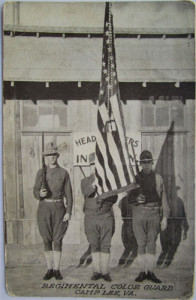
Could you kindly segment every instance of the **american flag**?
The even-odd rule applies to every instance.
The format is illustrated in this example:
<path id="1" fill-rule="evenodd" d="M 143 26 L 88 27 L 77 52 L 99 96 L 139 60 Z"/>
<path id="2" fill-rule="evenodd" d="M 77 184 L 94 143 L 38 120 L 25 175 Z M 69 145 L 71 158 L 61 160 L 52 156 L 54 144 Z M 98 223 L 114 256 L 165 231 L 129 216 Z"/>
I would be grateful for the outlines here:
<path id="1" fill-rule="evenodd" d="M 106 3 L 104 28 L 102 66 L 102 74 L 100 86 L 99 101 L 97 120 L 98 129 L 95 156 L 95 170 L 97 190 L 98 195 L 103 198 L 116 194 L 122 191 L 129 190 L 136 188 L 134 173 L 130 161 L 126 139 L 122 110 L 119 94 L 119 88 L 117 76 L 114 44 L 113 23 L 113 18 L 111 10 L 112 3 Z"/>

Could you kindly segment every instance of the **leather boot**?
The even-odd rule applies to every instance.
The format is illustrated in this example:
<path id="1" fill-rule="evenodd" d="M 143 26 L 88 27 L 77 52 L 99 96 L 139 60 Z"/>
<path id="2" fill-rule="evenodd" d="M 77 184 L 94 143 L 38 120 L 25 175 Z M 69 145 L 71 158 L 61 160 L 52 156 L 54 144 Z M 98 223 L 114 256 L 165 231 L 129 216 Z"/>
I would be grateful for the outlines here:
<path id="1" fill-rule="evenodd" d="M 53 269 L 49 269 L 51 270 L 48 270 L 46 274 L 44 275 L 43 280 L 49 280 L 54 276 Z"/>
<path id="2" fill-rule="evenodd" d="M 136 277 L 135 281 L 137 282 L 141 282 L 145 280 L 146 278 L 146 273 L 144 272 L 140 272 L 138 276 Z"/>

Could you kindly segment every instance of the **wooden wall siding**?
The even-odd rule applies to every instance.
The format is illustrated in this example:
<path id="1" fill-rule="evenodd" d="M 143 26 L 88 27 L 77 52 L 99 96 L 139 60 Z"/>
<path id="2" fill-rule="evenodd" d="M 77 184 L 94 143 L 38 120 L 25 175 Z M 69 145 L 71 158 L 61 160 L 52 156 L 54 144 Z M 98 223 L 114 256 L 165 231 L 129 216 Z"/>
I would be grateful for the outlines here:
<path id="1" fill-rule="evenodd" d="M 15 147 L 16 151 L 15 155 L 16 159 L 16 171 L 15 169 L 17 176 L 17 202 L 18 212 L 19 218 L 24 218 L 24 206 L 23 187 L 23 181 L 22 166 L 21 147 L 21 134 L 20 119 L 21 121 L 20 114 L 20 103 L 19 101 L 15 101 L 15 127 L 16 141 L 16 145 Z"/>
<path id="2" fill-rule="evenodd" d="M 23 180 L 24 202 L 24 213 L 25 211 L 24 218 L 27 219 L 35 219 L 36 217 L 36 213 L 38 205 L 38 200 L 35 199 L 33 195 L 33 187 L 35 179 L 37 172 L 41 167 L 41 137 L 39 136 L 22 136 L 22 162 Z"/>
<path id="3" fill-rule="evenodd" d="M 21 2 L 19 3 L 6 3 L 4 9 L 4 26 L 6 29 L 6 25 L 18 25 L 21 27 L 29 27 L 32 31 L 32 27 L 37 27 L 41 30 L 49 30 L 53 32 L 62 32 L 68 28 L 78 29 L 82 28 L 86 28 L 86 31 L 91 30 L 95 28 L 101 31 L 103 30 L 105 3 L 43 3 Z M 121 29 L 141 33 L 146 32 L 160 32 L 165 33 L 170 32 L 174 32 L 175 29 L 182 32 L 184 28 L 185 32 L 186 32 L 194 27 L 194 5 L 190 2 L 180 2 L 174 3 L 170 2 L 158 3 L 146 2 L 136 3 L 135 2 L 129 3 L 115 3 L 114 1 L 112 8 L 114 19 L 114 28 L 118 31 Z M 86 11 L 88 11 L 88 16 L 94 16 L 92 17 L 87 17 Z"/>
<path id="4" fill-rule="evenodd" d="M 102 39 L 94 38 L 90 39 L 84 38 L 66 38 L 68 39 L 25 37 L 14 37 L 4 36 L 4 81 L 87 81 L 100 81 L 101 75 Z M 159 82 L 194 81 L 194 39 L 178 38 L 180 39 L 125 39 L 122 38 L 115 41 L 117 66 L 118 77 L 120 82 L 139 82 L 137 81 Z"/>
<path id="5" fill-rule="evenodd" d="M 9 244 L 12 244 L 13 242 L 13 225 L 12 227 L 13 221 L 7 221 L 5 222 L 6 230 L 6 240 L 8 241 L 5 241 Z"/>
<path id="6" fill-rule="evenodd" d="M 187 105 L 186 107 L 187 111 L 186 116 L 187 114 L 187 121 L 186 125 L 188 129 L 187 142 L 187 178 L 187 211 L 190 217 L 193 221 L 193 227 L 194 229 L 195 208 L 195 201 L 194 197 L 195 193 L 195 187 L 193 183 L 193 179 L 195 175 L 195 159 L 194 161 L 195 153 L 195 114 L 192 113 L 195 111 L 195 102 L 196 101 L 192 100 L 191 101 L 187 101 Z"/>
<path id="7" fill-rule="evenodd" d="M 38 230 L 37 221 L 36 219 L 25 219 L 27 220 L 22 219 L 24 220 L 15 221 L 11 220 L 6 222 L 7 236 L 7 243 L 10 244 L 17 243 L 21 243 L 25 245 L 29 245 L 38 244 L 42 243 L 42 240 Z M 65 238 L 63 242 L 70 245 L 75 244 L 73 245 L 78 245 L 82 244 L 87 243 L 86 240 L 84 232 L 84 228 L 83 219 L 79 220 L 72 218 L 71 223 L 70 221 L 69 225 Z"/>
<path id="8" fill-rule="evenodd" d="M 83 132 L 90 131 L 91 117 L 91 100 L 81 100 L 79 101 L 69 101 L 69 125 L 70 129 L 74 132 Z"/>
<path id="9" fill-rule="evenodd" d="M 19 205 L 16 198 L 17 193 L 16 178 L 13 174 L 15 169 L 15 147 L 15 135 L 12 133 L 15 131 L 14 118 L 14 102 L 8 100 L 4 107 L 4 120 L 9 120 L 9 124 L 5 121 L 4 132 L 4 145 L 6 147 L 5 158 L 5 170 L 9 175 L 9 183 L 14 189 L 6 188 L 6 203 L 7 205 L 6 218 L 7 243 L 16 243 L 20 242 L 28 245 L 42 242 L 37 227 L 36 214 L 38 201 L 34 199 L 33 192 L 33 186 L 37 170 L 41 167 L 41 136 L 32 135 L 32 133 L 21 134 L 22 154 L 23 191 L 24 195 L 24 218 L 17 222 Z M 94 132 L 96 129 L 96 122 L 97 106 L 90 100 L 68 101 L 68 129 L 72 131 L 68 134 L 56 133 L 55 135 L 48 133 L 45 139 L 45 144 L 52 139 L 57 142 L 60 147 L 61 154 L 59 162 L 61 166 L 67 168 L 70 173 L 73 186 L 74 197 L 75 203 L 74 202 L 73 216 L 65 238 L 64 243 L 87 246 L 87 242 L 84 230 L 84 215 L 82 210 L 84 201 L 80 187 L 81 180 L 83 176 L 79 168 L 72 166 L 72 154 L 73 132 Z M 176 131 L 174 138 L 174 156 L 176 185 L 180 186 L 179 196 L 184 202 L 188 220 L 190 226 L 189 237 L 190 243 L 193 243 L 194 215 L 194 201 L 193 197 L 194 193 L 193 177 L 194 171 L 193 159 L 194 155 L 194 100 L 189 100 L 183 108 L 185 117 L 185 122 L 183 130 L 188 129 L 188 132 Z M 123 105 L 123 110 L 127 131 L 133 129 L 136 131 L 141 131 L 141 101 L 137 100 L 132 100 Z M 155 158 L 158 158 L 166 137 L 166 129 L 157 132 L 155 127 L 151 132 L 144 131 L 142 135 L 142 148 L 151 150 Z M 121 245 L 121 228 L 122 222 L 120 209 L 115 204 L 114 209 L 116 220 L 116 231 L 113 238 L 113 245 Z M 171 140 L 166 144 L 166 150 L 163 154 L 163 161 L 168 163 L 163 164 L 164 173 L 167 174 L 170 167 L 170 161 L 167 156 L 173 157 L 170 152 Z M 89 172 L 89 168 L 85 167 L 84 171 L 87 176 Z M 160 105 L 158 100 L 156 105 Z M 172 177 L 168 177 L 170 181 Z"/>
<path id="10" fill-rule="evenodd" d="M 129 133 L 129 132 L 134 131 L 132 132 L 137 132 L 141 130 L 141 101 L 137 100 L 130 100 L 132 101 L 127 101 L 126 104 L 123 104 L 122 102 L 122 107 L 125 124 L 126 131 Z"/>
<path id="11" fill-rule="evenodd" d="M 4 168 L 5 189 L 6 199 L 6 219 L 9 220 L 13 219 L 17 219 L 18 215 L 17 209 L 17 180 L 15 171 L 17 167 L 15 145 L 16 147 L 15 138 L 15 117 L 14 119 L 15 111 L 15 106 L 14 102 L 9 102 L 7 106 L 3 105 L 3 134 L 4 138 L 3 142 L 3 146 L 6 151 L 4 150 L 3 156 Z"/>

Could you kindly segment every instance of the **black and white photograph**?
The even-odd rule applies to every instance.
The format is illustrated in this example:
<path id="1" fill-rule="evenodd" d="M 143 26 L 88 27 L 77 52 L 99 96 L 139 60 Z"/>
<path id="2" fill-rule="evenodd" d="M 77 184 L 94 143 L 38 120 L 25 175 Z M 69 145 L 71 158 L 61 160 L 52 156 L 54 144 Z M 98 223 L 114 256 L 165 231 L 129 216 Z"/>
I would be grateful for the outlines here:
<path id="1" fill-rule="evenodd" d="M 3 78 L 2 82 L 3 96 L 2 102 L 3 120 L 3 201 L 5 264 L 5 287 L 8 295 L 20 297 L 61 297 L 155 299 L 190 299 L 194 296 L 195 232 L 195 4 L 190 1 L 60 2 L 9 1 L 4 3 L 3 11 L 2 50 Z"/>

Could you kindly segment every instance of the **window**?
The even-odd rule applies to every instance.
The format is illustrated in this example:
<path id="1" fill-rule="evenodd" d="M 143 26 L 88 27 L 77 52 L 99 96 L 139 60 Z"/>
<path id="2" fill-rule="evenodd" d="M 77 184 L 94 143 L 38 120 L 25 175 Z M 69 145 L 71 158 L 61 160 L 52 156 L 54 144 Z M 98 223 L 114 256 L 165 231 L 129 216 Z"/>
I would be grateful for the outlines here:
<path id="1" fill-rule="evenodd" d="M 154 104 L 150 101 L 146 100 L 142 101 L 142 127 L 149 128 L 155 127 L 164 128 L 168 128 L 174 120 L 175 127 L 180 128 L 184 127 L 184 107 L 183 103 L 179 100 L 174 99 L 172 100 L 157 100 L 155 104 Z"/>
<path id="2" fill-rule="evenodd" d="M 22 129 L 26 131 L 31 130 L 42 130 L 46 131 L 53 130 L 63 130 L 67 129 L 68 125 L 68 121 L 67 106 L 60 100 L 43 100 L 37 101 L 37 105 L 35 105 L 32 101 L 26 100 L 22 101 L 21 100 L 22 112 Z"/>

